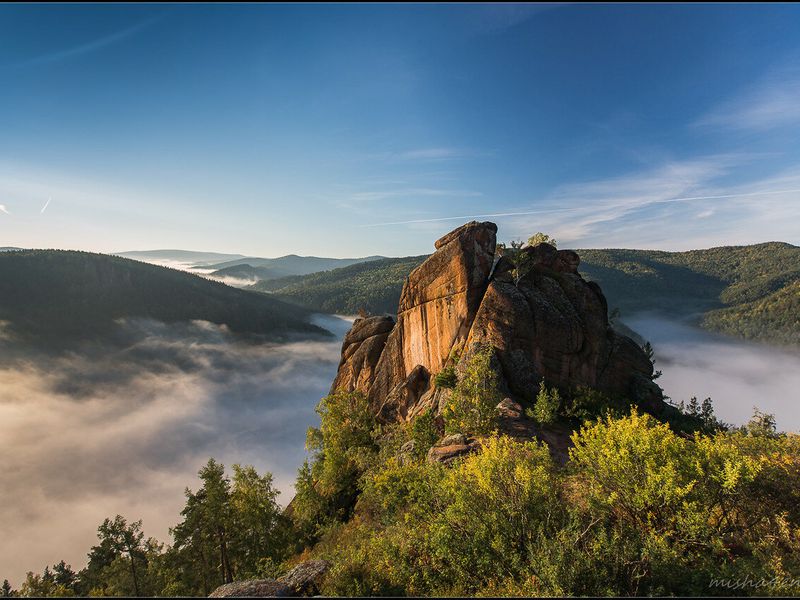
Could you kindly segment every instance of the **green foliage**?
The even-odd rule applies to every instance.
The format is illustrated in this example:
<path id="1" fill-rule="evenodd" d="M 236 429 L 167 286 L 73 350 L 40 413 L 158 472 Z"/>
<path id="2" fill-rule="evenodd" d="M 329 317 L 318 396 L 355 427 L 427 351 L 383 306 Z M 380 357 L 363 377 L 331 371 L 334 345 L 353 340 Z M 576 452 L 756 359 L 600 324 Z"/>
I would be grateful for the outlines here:
<path id="1" fill-rule="evenodd" d="M 552 245 L 553 247 L 557 247 L 557 242 L 554 238 L 542 232 L 538 232 L 530 237 L 527 242 L 527 246 L 535 246 L 541 243 L 546 243 Z"/>
<path id="2" fill-rule="evenodd" d="M 77 574 L 63 561 L 39 575 L 30 574 L 19 592 L 24 596 L 206 596 L 219 585 L 237 578 L 256 577 L 263 573 L 268 563 L 275 564 L 287 558 L 287 524 L 276 501 L 277 491 L 272 488 L 272 475 L 259 476 L 253 467 L 234 466 L 233 483 L 228 479 L 222 465 L 212 459 L 198 472 L 203 485 L 196 493 L 186 489 L 186 505 L 181 513 L 182 521 L 171 530 L 174 546 L 167 548 L 153 538 L 144 539 L 141 521 L 129 522 L 121 516 L 105 520 L 98 528 L 98 543 L 88 552 L 88 565 Z"/>
<path id="3" fill-rule="evenodd" d="M 448 365 L 435 375 L 434 380 L 435 387 L 451 389 L 455 388 L 457 383 L 457 377 L 454 365 Z"/>
<path id="4" fill-rule="evenodd" d="M 646 340 L 642 347 L 642 349 L 645 353 L 648 359 L 654 366 L 656 362 L 655 357 L 655 352 L 650 342 Z M 650 379 L 654 381 L 657 379 L 663 374 L 660 370 L 658 371 L 654 371 Z"/>
<path id="5" fill-rule="evenodd" d="M 485 434 L 494 430 L 496 426 L 496 406 L 502 399 L 498 386 L 497 372 L 493 367 L 494 349 L 488 345 L 474 352 L 463 369 L 463 374 L 454 389 L 449 400 L 442 411 L 446 433 Z"/>
<path id="6" fill-rule="evenodd" d="M 678 410 L 685 416 L 695 421 L 697 426 L 692 430 L 699 430 L 705 433 L 713 433 L 722 430 L 727 429 L 728 425 L 718 420 L 714 413 L 712 399 L 709 397 L 699 403 L 696 397 L 692 397 L 688 403 L 680 402 L 677 406 Z"/>
<path id="7" fill-rule="evenodd" d="M 620 417 L 624 416 L 630 410 L 631 404 L 630 400 L 620 395 L 606 393 L 588 386 L 579 386 L 572 391 L 569 399 L 564 404 L 563 413 L 566 418 L 574 420 L 580 423 L 609 415 Z"/>
<path id="8" fill-rule="evenodd" d="M 776 429 L 776 422 L 773 414 L 764 413 L 754 406 L 754 413 L 748 423 L 744 426 L 743 430 L 751 435 L 773 437 L 777 436 Z"/>
<path id="9" fill-rule="evenodd" d="M 363 393 L 338 391 L 321 400 L 316 409 L 322 421 L 319 428 L 308 428 L 306 447 L 313 455 L 311 463 L 306 462 L 298 473 L 292 518 L 303 536 L 303 542 L 308 543 L 319 537 L 326 527 L 349 518 L 358 494 L 360 477 L 374 461 L 379 451 L 375 421 L 366 398 Z"/>
<path id="10" fill-rule="evenodd" d="M 685 316 L 703 312 L 700 323 L 705 328 L 743 338 L 791 344 L 800 344 L 800 248 L 784 243 L 771 242 L 748 246 L 732 246 L 682 252 L 669 252 L 638 250 L 580 250 L 582 275 L 599 283 L 610 303 L 621 308 L 626 314 L 643 310 L 657 311 L 668 314 Z"/>
<path id="11" fill-rule="evenodd" d="M 435 420 L 435 413 L 431 410 L 427 410 L 417 416 L 410 422 L 409 439 L 414 442 L 415 453 L 417 457 L 423 457 L 439 438 L 439 432 L 436 427 Z"/>
<path id="12" fill-rule="evenodd" d="M 526 415 L 541 424 L 550 424 L 555 422 L 559 416 L 559 410 L 561 406 L 561 400 L 559 392 L 557 388 L 547 388 L 543 379 L 540 383 L 539 391 L 532 409 L 526 409 Z"/>
<path id="13" fill-rule="evenodd" d="M 778 582 L 775 587 L 748 591 L 774 593 L 792 591 L 788 581 L 800 573 L 797 551 L 800 547 L 800 444 L 795 436 L 767 436 L 738 431 L 683 438 L 650 416 L 633 412 L 619 419 L 609 416 L 585 426 L 572 438 L 575 444 L 567 470 L 555 467 L 545 446 L 495 436 L 485 437 L 482 453 L 468 456 L 449 468 L 425 462 L 401 463 L 392 457 L 366 473 L 364 491 L 352 520 L 329 531 L 315 549 L 315 554 L 335 562 L 323 593 L 346 595 L 505 595 L 552 596 L 575 595 L 683 595 L 726 594 L 726 587 L 714 587 L 713 580 L 747 578 Z"/>

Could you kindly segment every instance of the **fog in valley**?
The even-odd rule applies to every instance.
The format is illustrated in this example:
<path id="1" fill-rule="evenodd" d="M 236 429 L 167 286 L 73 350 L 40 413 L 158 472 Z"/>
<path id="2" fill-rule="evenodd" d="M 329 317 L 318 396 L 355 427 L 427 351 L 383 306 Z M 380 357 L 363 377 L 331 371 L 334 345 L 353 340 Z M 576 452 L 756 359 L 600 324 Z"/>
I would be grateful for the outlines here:
<path id="1" fill-rule="evenodd" d="M 0 395 L 0 481 L 0 574 L 19 587 L 27 570 L 39 571 L 63 558 L 77 570 L 85 565 L 87 551 L 96 541 L 96 529 L 105 517 L 121 514 L 130 520 L 143 519 L 145 534 L 169 542 L 168 528 L 178 523 L 185 487 L 198 488 L 197 472 L 211 455 L 229 467 L 237 461 L 274 474 L 282 505 L 290 501 L 296 471 L 305 457 L 304 444 L 306 427 L 318 423 L 313 407 L 327 392 L 338 365 L 341 340 L 351 321 L 343 318 L 318 317 L 316 323 L 337 333 L 334 339 L 292 341 L 284 344 L 258 343 L 233 336 L 225 327 L 203 322 L 167 325 L 145 319 L 123 322 L 120 342 L 90 345 L 68 354 L 24 351 L 13 340 L 1 338 Z M 711 396 L 720 419 L 738 424 L 748 421 L 754 405 L 776 415 L 780 429 L 800 430 L 796 400 L 800 382 L 800 354 L 731 340 L 649 314 L 627 318 L 625 322 L 653 344 L 662 378 L 657 381 L 674 401 Z"/>
<path id="2" fill-rule="evenodd" d="M 346 318 L 318 317 L 315 323 L 336 333 L 336 338 L 275 344 L 246 341 L 230 334 L 225 327 L 203 322 L 167 325 L 141 319 L 124 323 L 116 344 L 93 344 L 65 355 L 21 349 L 12 339 L 0 339 L 0 426 L 0 482 L 0 577 L 8 577 L 15 586 L 23 584 L 25 571 L 39 571 L 63 558 L 77 570 L 85 565 L 87 551 L 97 542 L 96 529 L 105 517 L 121 514 L 130 520 L 143 519 L 145 534 L 168 542 L 168 527 L 177 525 L 186 487 L 199 488 L 196 473 L 211 455 L 230 468 L 233 463 L 252 464 L 261 472 L 272 471 L 284 506 L 291 498 L 295 473 L 305 457 L 304 444 L 306 427 L 318 422 L 313 407 L 327 393 L 338 364 L 342 337 L 351 324 Z"/>
<path id="3" fill-rule="evenodd" d="M 712 398 L 716 415 L 723 421 L 737 425 L 746 423 L 753 414 L 753 407 L 776 416 L 778 430 L 800 432 L 800 353 L 796 350 L 782 349 L 767 345 L 735 340 L 708 332 L 685 323 L 650 314 L 640 314 L 625 319 L 625 323 L 651 343 L 655 351 L 656 369 L 664 372 L 657 382 L 674 402 L 687 401 L 694 395 L 701 401 L 708 396 Z"/>

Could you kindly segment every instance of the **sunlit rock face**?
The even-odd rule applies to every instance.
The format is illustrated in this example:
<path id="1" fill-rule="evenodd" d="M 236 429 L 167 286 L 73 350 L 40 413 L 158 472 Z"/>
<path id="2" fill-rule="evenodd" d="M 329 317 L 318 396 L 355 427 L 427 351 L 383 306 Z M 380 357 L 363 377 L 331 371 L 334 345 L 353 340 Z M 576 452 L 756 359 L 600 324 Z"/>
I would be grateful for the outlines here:
<path id="1" fill-rule="evenodd" d="M 359 390 L 366 393 L 377 416 L 386 421 L 405 420 L 428 408 L 438 409 L 443 391 L 434 388 L 433 377 L 460 355 L 459 366 L 465 365 L 475 350 L 488 344 L 495 348 L 495 364 L 504 393 L 524 404 L 534 401 L 540 381 L 568 390 L 583 385 L 628 396 L 646 410 L 657 411 L 662 403 L 662 392 L 651 380 L 653 365 L 638 345 L 631 339 L 614 332 L 608 322 L 607 303 L 598 285 L 584 280 L 577 272 L 580 259 L 577 253 L 544 244 L 524 249 L 524 274 L 514 273 L 510 260 L 496 255 L 496 224 L 472 222 L 459 227 L 435 242 L 436 252 L 409 275 L 403 289 L 394 326 L 389 316 L 357 319 L 343 346 L 342 360 L 332 389 Z"/>

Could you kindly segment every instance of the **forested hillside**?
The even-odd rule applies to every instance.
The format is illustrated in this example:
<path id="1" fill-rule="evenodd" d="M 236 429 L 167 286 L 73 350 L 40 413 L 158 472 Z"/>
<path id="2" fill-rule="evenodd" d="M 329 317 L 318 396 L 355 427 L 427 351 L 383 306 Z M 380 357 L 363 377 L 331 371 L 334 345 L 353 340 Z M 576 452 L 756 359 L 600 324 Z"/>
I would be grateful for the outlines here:
<path id="1" fill-rule="evenodd" d="M 639 311 L 647 310 L 682 316 L 698 313 L 698 322 L 708 329 L 748 339 L 790 343 L 800 343 L 800 321 L 797 316 L 800 303 L 800 248 L 789 244 L 773 242 L 748 246 L 733 246 L 674 253 L 642 250 L 578 250 L 582 260 L 581 270 L 587 278 L 597 281 L 606 293 L 610 306 L 619 308 L 623 316 Z"/>
<path id="2" fill-rule="evenodd" d="M 656 311 L 675 316 L 692 316 L 707 329 L 745 338 L 786 343 L 800 343 L 800 322 L 797 317 L 800 301 L 800 248 L 786 243 L 773 242 L 748 246 L 732 246 L 682 252 L 614 249 L 578 249 L 581 258 L 580 271 L 585 278 L 599 282 L 612 309 L 619 309 L 623 317 L 639 311 Z M 317 310 L 335 313 L 355 313 L 361 308 L 375 314 L 394 313 L 406 275 L 427 257 L 419 256 L 377 261 L 326 272 L 259 283 L 253 289 L 272 292 L 278 297 Z"/>
<path id="3" fill-rule="evenodd" d="M 409 272 L 424 261 L 427 255 L 411 257 L 381 259 L 323 272 L 302 276 L 296 276 L 260 282 L 251 288 L 258 291 L 273 292 L 282 299 L 325 312 L 343 314 L 355 314 L 362 308 L 374 314 L 393 313 L 396 309 L 403 283 Z"/>
<path id="4" fill-rule="evenodd" d="M 226 325 L 233 331 L 279 336 L 292 332 L 324 332 L 307 322 L 308 310 L 264 295 L 237 289 L 187 273 L 118 257 L 77 251 L 45 250 L 30 250 L 0 253 L 0 321 L 7 321 L 12 331 L 23 336 L 44 339 L 88 336 L 110 329 L 115 319 L 130 317 L 147 317 L 166 322 L 184 321 L 198 319 Z"/>

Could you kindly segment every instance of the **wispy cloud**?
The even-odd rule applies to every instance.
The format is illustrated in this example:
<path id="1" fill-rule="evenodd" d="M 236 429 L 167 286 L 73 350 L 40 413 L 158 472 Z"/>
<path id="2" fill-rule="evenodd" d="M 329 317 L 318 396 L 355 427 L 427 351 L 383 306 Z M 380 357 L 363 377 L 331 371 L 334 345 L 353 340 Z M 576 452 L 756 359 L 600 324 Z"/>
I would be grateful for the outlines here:
<path id="1" fill-rule="evenodd" d="M 477 34 L 489 34 L 498 33 L 521 24 L 541 13 L 565 5 L 564 3 L 488 3 L 472 5 L 466 11 L 470 18 L 470 29 Z"/>
<path id="2" fill-rule="evenodd" d="M 387 200 L 422 198 L 441 198 L 464 197 L 478 197 L 483 196 L 481 192 L 471 190 L 455 189 L 431 188 L 402 188 L 400 189 L 391 189 L 359 192 L 355 193 L 350 196 L 350 200 L 358 203 Z"/>
<path id="3" fill-rule="evenodd" d="M 702 128 L 715 127 L 738 130 L 764 131 L 790 125 L 800 125 L 800 67 L 793 65 L 792 67 L 776 70 L 760 81 L 751 85 L 738 96 L 722 103 L 696 121 L 693 126 Z"/>
<path id="4" fill-rule="evenodd" d="M 393 156 L 401 160 L 447 160 L 463 158 L 473 156 L 476 154 L 474 151 L 462 148 L 444 147 L 432 147 L 430 148 L 423 148 L 410 150 L 399 153 Z"/>
<path id="5" fill-rule="evenodd" d="M 754 157 L 745 155 L 716 155 L 684 161 L 667 161 L 656 167 L 630 173 L 624 176 L 563 185 L 535 200 L 527 207 L 508 208 L 492 211 L 389 220 L 367 224 L 363 227 L 403 226 L 439 229 L 448 222 L 462 222 L 474 219 L 494 219 L 501 225 L 502 239 L 526 238 L 535 231 L 547 231 L 562 243 L 575 247 L 629 247 L 679 249 L 736 243 L 748 243 L 777 239 L 797 243 L 796 223 L 800 221 L 800 165 L 775 176 L 732 185 L 728 183 L 729 177 Z"/>
<path id="6" fill-rule="evenodd" d="M 52 198 L 50 197 L 49 196 L 46 202 L 42 208 L 40 212 L 40 214 L 43 214 L 48 207 L 50 203 Z"/>
<path id="7" fill-rule="evenodd" d="M 6 207 L 5 205 L 0 204 L 0 212 L 4 213 L 5 214 L 10 214 L 10 213 Z"/>
<path id="8" fill-rule="evenodd" d="M 160 15 L 145 20 L 122 30 L 103 36 L 82 44 L 69 48 L 59 50 L 3 66 L 7 68 L 20 68 L 55 63 L 73 58 L 97 51 L 119 42 L 136 34 L 164 18 Z"/>

